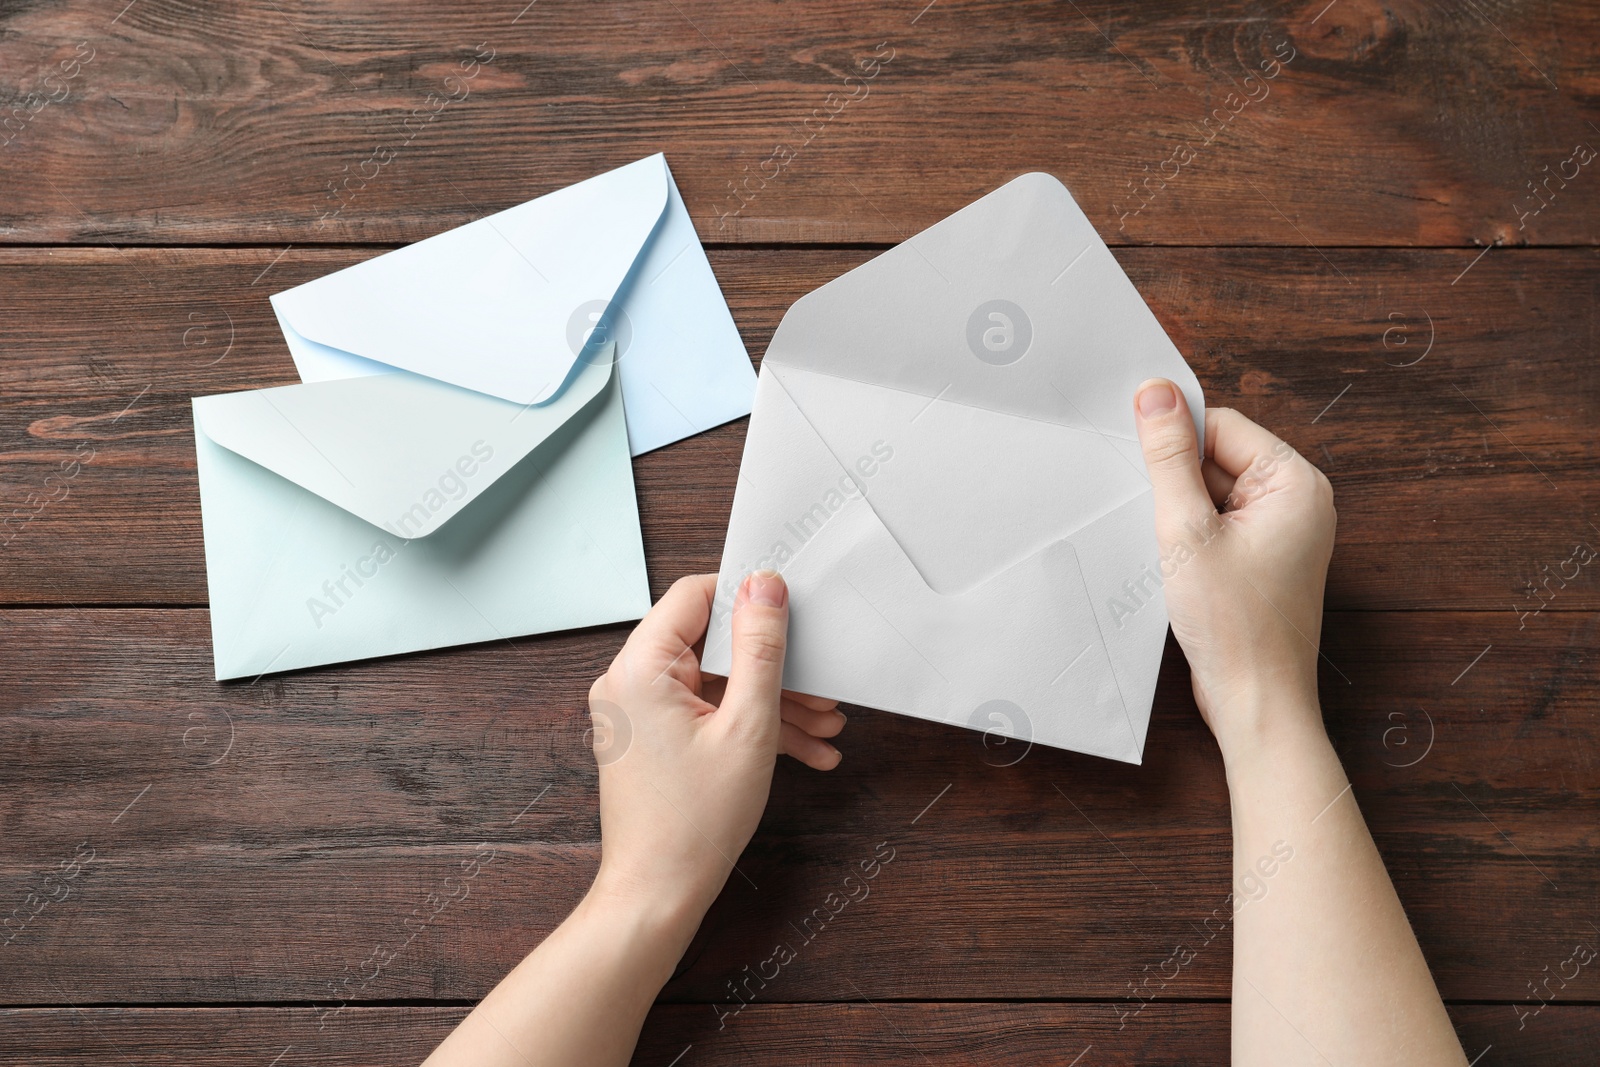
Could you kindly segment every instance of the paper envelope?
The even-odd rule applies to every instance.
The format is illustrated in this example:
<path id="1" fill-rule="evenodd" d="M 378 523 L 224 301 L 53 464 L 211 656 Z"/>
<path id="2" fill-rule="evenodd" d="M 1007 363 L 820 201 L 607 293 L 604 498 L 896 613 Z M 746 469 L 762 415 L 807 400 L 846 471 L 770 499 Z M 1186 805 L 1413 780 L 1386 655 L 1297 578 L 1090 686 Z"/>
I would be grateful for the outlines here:
<path id="1" fill-rule="evenodd" d="M 639 618 L 650 606 L 619 382 L 610 361 L 580 359 L 562 390 L 547 405 L 528 407 L 406 373 L 196 398 L 193 403 L 216 674 L 218 679 Z"/>
<path id="2" fill-rule="evenodd" d="M 304 383 L 407 370 L 521 404 L 537 404 L 551 397 L 577 356 L 615 342 L 631 448 L 635 456 L 749 413 L 756 375 L 663 156 L 657 154 L 272 296 L 273 307 Z"/>
<path id="3" fill-rule="evenodd" d="M 1029 173 L 796 302 L 785 315 L 763 360 L 704 655 L 705 670 L 727 673 L 733 593 L 748 570 L 777 568 L 790 587 L 791 621 L 785 687 L 866 706 L 979 729 L 992 736 L 1140 762 L 1167 628 L 1151 496 L 1133 421 L 1133 393 L 1143 379 L 1162 375 L 1180 384 L 1200 427 L 1204 404 L 1197 380 L 1065 187 L 1049 175 Z"/>
<path id="4" fill-rule="evenodd" d="M 620 386 L 610 359 L 579 360 L 563 388 L 544 406 L 521 405 L 406 373 L 201 397 L 193 401 L 216 676 L 219 680 L 355 659 L 635 619 L 650 607 Z"/>
<path id="5" fill-rule="evenodd" d="M 756 379 L 663 156 L 658 154 L 273 296 L 272 302 L 304 385 L 195 399 L 194 410 L 216 672 L 218 679 L 637 618 L 650 606 L 629 457 L 749 413 Z"/>

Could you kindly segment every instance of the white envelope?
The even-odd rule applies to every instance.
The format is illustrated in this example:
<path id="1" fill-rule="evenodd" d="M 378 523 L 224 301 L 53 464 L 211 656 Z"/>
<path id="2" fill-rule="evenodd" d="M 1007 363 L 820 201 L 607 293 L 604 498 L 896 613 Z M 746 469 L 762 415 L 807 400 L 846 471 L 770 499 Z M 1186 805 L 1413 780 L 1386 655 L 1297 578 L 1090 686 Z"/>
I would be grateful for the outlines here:
<path id="1" fill-rule="evenodd" d="M 794 303 L 763 359 L 704 656 L 705 670 L 727 673 L 732 597 L 746 572 L 765 567 L 782 571 L 791 590 L 791 626 L 784 681 L 788 688 L 997 735 L 1139 763 L 1167 629 L 1151 495 L 1133 420 L 1133 392 L 1142 379 L 1162 375 L 1180 384 L 1200 428 L 1204 402 L 1195 377 L 1065 187 L 1052 176 L 1029 173 Z"/>
<path id="2" fill-rule="evenodd" d="M 272 296 L 273 307 L 304 383 L 406 370 L 521 404 L 537 404 L 552 396 L 581 352 L 593 353 L 615 340 L 632 454 L 637 455 L 750 413 L 755 373 L 662 154 L 657 154 Z"/>

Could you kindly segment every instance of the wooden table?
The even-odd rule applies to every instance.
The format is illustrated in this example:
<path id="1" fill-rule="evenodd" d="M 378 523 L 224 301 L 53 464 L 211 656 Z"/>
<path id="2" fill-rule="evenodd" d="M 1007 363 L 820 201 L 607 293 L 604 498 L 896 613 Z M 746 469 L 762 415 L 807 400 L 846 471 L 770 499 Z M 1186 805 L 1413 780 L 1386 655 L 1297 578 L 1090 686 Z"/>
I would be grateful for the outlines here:
<path id="1" fill-rule="evenodd" d="M 266 294 L 664 149 L 754 358 L 792 300 L 1024 171 L 1047 170 L 1067 183 L 1198 374 L 1212 403 L 1239 406 L 1321 465 L 1336 486 L 1341 530 L 1329 582 L 1323 687 L 1328 725 L 1467 1048 L 1480 1064 L 1593 1064 L 1600 1041 L 1600 965 L 1555 980 L 1577 945 L 1600 949 L 1599 567 L 1575 562 L 1600 542 L 1596 513 L 1600 200 L 1600 141 L 1600 7 L 1585 0 L 1121 5 L 965 0 L 788 4 L 695 0 L 483 4 L 42 0 L 0 15 L 0 69 L 9 109 L 0 154 L 0 497 L 11 518 L 0 557 L 0 876 L 15 937 L 0 949 L 0 1059 L 28 1063 L 373 1064 L 415 1062 L 578 899 L 598 860 L 595 771 L 584 741 L 583 695 L 628 632 L 619 626 L 223 684 L 213 683 L 189 397 L 296 381 Z M 1004 767 L 968 731 L 856 710 L 836 774 L 782 765 L 743 880 L 729 886 L 644 1029 L 638 1064 L 1224 1063 L 1232 943 L 1206 916 L 1227 913 L 1230 829 L 1222 767 L 1169 644 L 1143 767 L 1039 749 Z M 653 591 L 718 563 L 745 423 L 643 456 L 635 466 Z M 885 841 L 895 860 L 736 1016 L 730 988 Z M 483 842 L 494 850 L 466 897 L 432 914 L 443 882 Z M 71 892 L 40 910 L 27 897 L 54 871 Z M 492 55 L 463 98 L 451 76 L 473 53 Z M 1176 945 L 1195 956 L 1167 979 Z"/>

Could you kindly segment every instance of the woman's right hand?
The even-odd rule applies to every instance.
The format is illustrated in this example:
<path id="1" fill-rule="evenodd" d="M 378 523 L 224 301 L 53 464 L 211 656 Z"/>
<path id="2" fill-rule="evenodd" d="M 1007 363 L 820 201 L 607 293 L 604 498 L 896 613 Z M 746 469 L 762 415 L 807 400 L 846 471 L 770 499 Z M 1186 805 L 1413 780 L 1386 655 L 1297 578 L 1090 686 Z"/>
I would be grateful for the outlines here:
<path id="1" fill-rule="evenodd" d="M 1203 448 L 1197 446 L 1192 416 L 1172 382 L 1145 381 L 1135 397 L 1138 428 L 1153 492 L 1165 595 L 1172 627 L 1191 665 L 1195 697 L 1223 752 L 1234 838 L 1232 1062 L 1242 1066 L 1299 1062 L 1468 1066 L 1408 921 L 1360 813 L 1355 794 L 1323 727 L 1317 692 L 1318 647 L 1326 573 L 1336 526 L 1331 487 L 1323 475 L 1275 436 L 1232 410 L 1208 410 Z"/>
<path id="2" fill-rule="evenodd" d="M 1135 397 L 1136 421 L 1154 497 L 1165 597 L 1173 631 L 1190 663 L 1194 696 L 1224 755 L 1289 728 L 1322 728 L 1317 700 L 1317 665 L 1325 579 L 1333 544 L 1336 518 L 1331 487 L 1322 473 L 1277 437 L 1232 409 L 1208 409 L 1203 456 L 1195 437 L 1193 420 L 1180 390 L 1163 378 L 1142 383 Z"/>

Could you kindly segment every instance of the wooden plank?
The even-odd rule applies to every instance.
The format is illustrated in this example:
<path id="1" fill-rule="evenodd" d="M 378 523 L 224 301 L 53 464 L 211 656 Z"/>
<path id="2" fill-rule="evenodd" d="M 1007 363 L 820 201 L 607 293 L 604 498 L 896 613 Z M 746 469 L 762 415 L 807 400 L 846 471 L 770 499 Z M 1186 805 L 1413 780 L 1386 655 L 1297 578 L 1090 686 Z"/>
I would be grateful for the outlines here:
<path id="1" fill-rule="evenodd" d="M 758 840 L 740 864 L 757 889 L 735 876 L 665 997 L 674 1001 L 738 1006 L 731 988 L 786 947 L 798 957 L 770 988 L 782 1000 L 1030 998 L 1124 998 L 1132 1011 L 1139 982 L 1191 951 L 1199 956 L 1164 989 L 1168 996 L 1225 998 L 1230 990 L 1226 834 L 1123 838 L 1151 882 L 1092 832 L 1072 826 L 1061 832 L 915 833 L 901 827 L 865 834 Z M 9 945 L 0 1003 L 61 1004 L 63 982 L 70 997 L 96 1003 L 313 1002 L 322 1005 L 480 996 L 576 904 L 598 861 L 598 846 L 498 845 L 480 852 L 475 839 L 414 850 L 339 845 L 300 848 L 126 847 L 110 832 L 84 831 L 95 854 L 75 896 L 44 907 Z M 1514 1001 L 1594 935 L 1582 917 L 1600 885 L 1577 848 L 1533 851 L 1532 859 L 1560 880 L 1560 891 L 1545 885 L 1520 856 L 1496 856 L 1487 840 L 1464 850 L 1449 830 L 1383 838 L 1401 895 L 1444 995 L 1466 1000 Z M 827 921 L 828 901 L 885 839 L 896 852 L 865 900 Z M 24 869 L 8 863 L 0 871 L 15 907 L 37 907 L 24 896 L 53 865 Z M 493 855 L 476 880 L 466 883 L 462 864 Z M 1528 842 L 1524 824 L 1507 828 L 1519 848 Z M 1038 821 L 1064 826 L 1063 804 Z M 73 856 L 80 837 L 65 840 L 60 858 Z"/>
<path id="2" fill-rule="evenodd" d="M 1102 231 L 1118 242 L 1189 244 L 1444 245 L 1595 242 L 1600 234 L 1600 182 L 1573 148 L 1600 142 L 1584 113 L 1600 79 L 1600 11 L 1584 0 L 1555 0 L 1539 7 L 1268 3 L 1222 16 L 1198 0 L 1113 11 L 1034 0 L 880 5 L 857 0 L 754 7 L 732 0 L 452 8 L 410 0 L 381 8 L 323 0 L 281 8 L 240 3 L 183 6 L 147 0 L 119 14 L 113 5 L 33 4 L 7 17 L 0 52 L 12 107 L 0 157 L 0 232 L 9 242 L 270 243 L 413 240 L 664 148 L 703 236 L 720 241 L 896 241 L 1026 170 L 1049 170 L 1064 179 Z"/>
<path id="3" fill-rule="evenodd" d="M 928 1064 L 1013 1064 L 1067 1067 L 1077 1064 L 1169 1065 L 1220 1064 L 1229 1062 L 1229 1007 L 1218 1003 L 1149 1004 L 1138 1016 L 1124 1016 L 1127 1006 L 1114 1003 L 1058 1004 L 949 1004 L 863 1003 L 858 996 L 853 1003 L 821 1005 L 751 1005 L 719 1031 L 692 1008 L 656 1008 L 649 1018 L 634 1064 L 663 1067 L 692 1044 L 681 1065 L 740 1064 L 887 1064 L 896 1067 L 924 1067 Z M 1510 1005 L 1446 1005 L 1469 1058 L 1490 1050 L 1473 1067 L 1536 1063 L 1544 1067 L 1589 1064 L 1600 1033 L 1600 1007 L 1551 1005 L 1519 1031 Z"/>
<path id="4" fill-rule="evenodd" d="M 642 1067 L 731 1067 L 759 1063 L 770 1067 L 875 1064 L 897 1067 L 967 1064 L 1067 1065 L 1079 1054 L 1081 1064 L 1184 1065 L 1227 1062 L 1229 1008 L 1220 1003 L 1157 1003 L 1120 1028 L 1117 1004 L 916 1003 L 754 1004 L 720 1029 L 706 1006 L 658 1005 L 649 1016 L 633 1063 Z M 62 1008 L 0 1011 L 0 1055 L 38 1067 L 124 1060 L 145 1067 L 208 1067 L 246 1063 L 291 1067 L 313 1063 L 344 1067 L 369 1067 L 420 1061 L 466 1012 L 464 1007 L 352 1008 L 319 1024 L 319 1013 L 306 1008 Z M 1538 1064 L 1544 1067 L 1588 1067 L 1600 1035 L 1600 1006 L 1554 1003 L 1520 1027 L 1510 1005 L 1448 1004 L 1468 1057 L 1478 1056 L 1474 1067 Z"/>
<path id="5" fill-rule="evenodd" d="M 538 797 L 523 826 L 542 840 L 577 844 L 596 840 L 595 773 L 585 740 L 587 687 L 621 646 L 627 626 L 537 637 L 266 677 L 253 684 L 212 682 L 208 622 L 202 610 L 16 610 L 0 613 L 0 645 L 9 653 L 0 688 L 7 742 L 26 756 L 10 762 L 10 792 L 0 797 L 9 857 L 27 865 L 47 863 L 88 812 L 114 815 L 150 785 L 140 824 L 165 840 L 239 847 L 343 841 L 388 848 L 460 842 L 467 827 L 504 843 L 524 840 L 512 822 Z M 1563 612 L 1523 631 L 1482 613 L 1330 613 L 1325 619 L 1323 696 L 1331 733 L 1379 834 L 1451 825 L 1485 847 L 1498 839 L 1451 786 L 1459 783 L 1479 805 L 1533 833 L 1539 849 L 1594 841 L 1585 816 L 1600 785 L 1594 752 L 1600 731 L 1600 667 L 1593 656 L 1600 616 Z M 1081 782 L 1097 791 L 1094 819 L 1135 839 L 1173 829 L 1227 833 L 1226 797 L 1214 746 L 1194 710 L 1182 655 L 1169 637 L 1143 768 L 1047 749 L 987 751 L 978 733 L 876 712 L 860 712 L 843 741 L 849 759 L 828 776 L 785 766 L 764 830 L 783 837 L 900 823 L 946 786 L 985 801 L 945 808 L 943 826 L 976 832 L 1053 811 L 1069 813 L 1052 783 Z"/>
<path id="6" fill-rule="evenodd" d="M 1600 548 L 1594 505 L 1583 497 L 1600 457 L 1592 428 L 1600 417 L 1600 369 L 1581 358 L 1597 329 L 1600 255 L 1592 251 L 1496 251 L 1474 266 L 1468 253 L 1258 250 L 1138 249 L 1120 252 L 1124 265 L 1195 368 L 1213 403 L 1233 404 L 1273 428 L 1326 469 L 1336 486 L 1342 520 L 1328 603 L 1341 608 L 1479 608 L 1507 613 L 1600 608 L 1600 583 L 1590 575 L 1529 589 L 1560 570 L 1579 541 Z M 10 298 L 0 310 L 0 393 L 0 500 L 7 516 L 0 602 L 41 604 L 206 603 L 189 397 L 296 380 L 265 295 L 374 254 L 371 250 L 50 250 L 0 251 L 0 281 Z M 639 459 L 636 472 L 649 567 L 658 589 L 680 574 L 717 568 L 745 427 L 739 422 Z M 867 250 L 717 252 L 712 258 L 752 354 L 758 358 L 784 310 L 796 298 L 874 254 Z M 93 456 L 62 484 L 60 465 Z"/>
<path id="7" fill-rule="evenodd" d="M 8 855 L 0 874 L 16 905 L 83 846 L 95 851 L 74 894 L 41 910 L 7 947 L 0 1003 L 59 1003 L 50 983 L 72 974 L 89 1003 L 473 997 L 567 913 L 598 862 L 594 776 L 579 717 L 584 691 L 623 638 L 623 627 L 359 664 L 221 687 L 211 682 L 204 612 L 124 610 L 0 612 L 1 709 L 11 787 L 0 801 Z M 856 709 L 839 771 L 824 777 L 784 763 L 759 836 L 708 924 L 669 998 L 712 1002 L 794 930 L 884 841 L 897 853 L 868 897 L 810 939 L 773 994 L 784 999 L 1066 997 L 1112 998 L 1227 911 L 1230 828 L 1221 765 L 1191 702 L 1180 658 L 1170 646 L 1143 768 L 1035 748 L 1013 763 L 967 731 Z M 1517 999 L 1568 939 L 1588 936 L 1589 904 L 1600 890 L 1595 642 L 1600 616 L 1558 613 L 1519 633 L 1492 615 L 1432 613 L 1330 613 L 1324 695 L 1331 731 L 1445 995 L 1463 999 Z M 1226 996 L 1229 941 L 1221 929 L 1170 996 Z M 380 943 L 400 960 L 359 991 L 335 993 Z M 483 841 L 497 853 L 466 890 L 451 882 Z M 427 895 L 461 897 L 434 918 Z"/>

